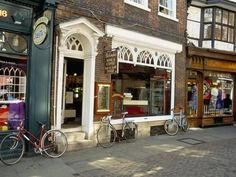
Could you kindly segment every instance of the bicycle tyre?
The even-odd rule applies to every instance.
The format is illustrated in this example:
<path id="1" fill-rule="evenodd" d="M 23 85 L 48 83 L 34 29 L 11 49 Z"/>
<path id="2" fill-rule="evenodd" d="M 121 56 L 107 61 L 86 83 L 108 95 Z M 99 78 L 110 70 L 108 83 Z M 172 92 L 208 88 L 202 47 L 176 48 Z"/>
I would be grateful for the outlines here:
<path id="1" fill-rule="evenodd" d="M 166 120 L 164 124 L 164 127 L 165 131 L 168 135 L 173 136 L 177 134 L 179 128 L 178 124 L 175 120 L 171 119 L 167 120 Z"/>
<path id="2" fill-rule="evenodd" d="M 15 164 L 20 161 L 25 151 L 25 144 L 24 140 L 21 136 L 17 137 L 18 136 L 14 134 L 10 134 L 3 138 L 3 139 L 0 145 L 0 158 L 3 163 L 7 165 L 11 165 Z"/>
<path id="3" fill-rule="evenodd" d="M 137 125 L 135 123 L 131 122 L 127 122 L 124 128 L 124 136 L 126 141 L 130 143 L 135 141 L 138 133 L 136 132 L 138 132 L 137 129 Z"/>
<path id="4" fill-rule="evenodd" d="M 117 137 L 117 133 L 115 129 L 112 125 L 108 124 L 104 124 L 102 125 L 101 125 L 97 131 L 97 143 L 101 146 L 105 148 L 111 147 L 114 143 Z"/>
<path id="5" fill-rule="evenodd" d="M 42 143 L 42 148 L 46 155 L 52 158 L 57 158 L 63 155 L 66 151 L 68 147 L 68 145 L 67 138 L 65 134 L 59 130 L 48 130 L 43 136 L 41 141 Z"/>
<path id="6" fill-rule="evenodd" d="M 187 117 L 183 117 L 182 120 L 182 129 L 184 132 L 188 131 L 189 127 L 189 123 L 187 119 L 185 118 Z"/>

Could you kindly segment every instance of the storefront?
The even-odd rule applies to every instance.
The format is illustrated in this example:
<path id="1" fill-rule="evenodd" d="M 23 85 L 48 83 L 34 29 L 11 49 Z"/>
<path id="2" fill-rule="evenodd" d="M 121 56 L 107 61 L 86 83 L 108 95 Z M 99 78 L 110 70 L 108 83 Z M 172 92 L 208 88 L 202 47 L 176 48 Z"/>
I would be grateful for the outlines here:
<path id="1" fill-rule="evenodd" d="M 38 129 L 37 121 L 47 122 L 49 126 L 50 100 L 51 59 L 52 53 L 51 46 L 52 42 L 53 20 L 53 4 L 43 3 L 39 1 L 31 2 L 29 1 L 25 2 L 16 0 L 11 2 L 1 1 L 0 6 L 0 134 L 10 130 L 15 130 L 21 121 L 25 120 L 25 126 L 34 133 L 36 133 Z M 48 9 L 44 11 L 44 5 L 48 4 Z M 38 12 L 42 9 L 41 13 Z"/>
<path id="2" fill-rule="evenodd" d="M 191 47 L 188 47 L 187 71 L 188 75 L 187 86 L 187 100 L 186 102 L 187 114 L 192 126 L 203 126 L 219 125 L 232 124 L 234 120 L 235 108 L 235 68 L 236 64 L 234 60 L 235 56 L 236 56 L 234 52 L 223 52 L 218 50 L 210 49 L 203 49 Z"/>
<path id="3" fill-rule="evenodd" d="M 129 111 L 128 117 L 135 120 L 140 123 L 139 128 L 146 127 L 144 136 L 150 134 L 150 127 L 154 122 L 163 121 L 171 117 L 171 113 L 170 109 L 174 107 L 175 75 L 175 67 L 176 53 L 182 51 L 182 45 L 177 43 L 171 42 L 139 33 L 108 25 L 107 25 L 104 33 L 86 18 L 82 17 L 72 21 L 59 24 L 58 38 L 59 50 L 56 56 L 56 74 L 57 82 L 55 83 L 57 88 L 56 109 L 56 124 L 57 128 L 63 128 L 65 132 L 71 133 L 81 131 L 86 134 L 87 139 L 92 139 L 96 133 L 101 116 L 109 114 L 117 115 L 124 111 Z M 114 115 L 113 120 L 115 124 L 121 123 L 120 117 Z M 75 101 L 81 96 L 81 107 L 77 109 L 74 105 L 80 105 Z M 150 125 L 141 125 L 143 122 L 150 123 Z M 119 104 L 114 102 L 115 98 L 119 100 Z M 73 61 L 73 67 L 68 65 Z M 79 116 L 78 112 L 82 113 Z"/>
<path id="4" fill-rule="evenodd" d="M 106 72 L 110 78 L 110 82 L 112 87 L 111 96 L 111 113 L 114 115 L 122 111 L 127 111 L 128 113 L 127 117 L 131 120 L 135 120 L 138 125 L 139 136 L 145 136 L 150 135 L 150 130 L 152 126 L 159 125 L 165 120 L 171 117 L 171 110 L 174 106 L 175 100 L 175 78 L 176 74 L 175 70 L 176 54 L 182 51 L 182 45 L 169 41 L 124 29 L 109 25 L 106 25 L 106 32 L 108 36 L 112 36 L 112 50 L 117 50 L 117 62 L 114 71 L 107 69 Z M 122 96 L 120 106 L 116 105 L 115 97 L 118 95 Z M 120 124 L 121 119 L 112 120 L 114 124 Z M 109 62 L 106 61 L 105 64 L 111 67 Z M 110 60 L 109 58 L 104 60 Z"/>

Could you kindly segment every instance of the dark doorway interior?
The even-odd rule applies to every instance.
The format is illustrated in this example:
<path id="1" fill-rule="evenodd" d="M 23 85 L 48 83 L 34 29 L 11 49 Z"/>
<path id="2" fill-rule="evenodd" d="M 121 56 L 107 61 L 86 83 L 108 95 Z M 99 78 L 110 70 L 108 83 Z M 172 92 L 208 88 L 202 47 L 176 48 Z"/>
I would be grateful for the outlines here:
<path id="1" fill-rule="evenodd" d="M 82 114 L 82 108 L 83 78 L 84 64 L 83 60 L 70 58 L 65 58 L 66 63 L 65 68 L 66 66 L 65 91 L 65 106 L 64 119 L 64 123 L 63 127 L 66 128 L 71 128 L 76 127 L 81 124 Z"/>

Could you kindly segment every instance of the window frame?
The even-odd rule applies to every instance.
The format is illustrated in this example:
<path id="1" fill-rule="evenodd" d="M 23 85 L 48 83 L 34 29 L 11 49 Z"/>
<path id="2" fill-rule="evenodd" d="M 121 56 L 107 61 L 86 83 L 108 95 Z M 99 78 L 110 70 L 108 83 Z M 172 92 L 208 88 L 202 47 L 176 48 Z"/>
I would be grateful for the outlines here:
<path id="1" fill-rule="evenodd" d="M 204 29 L 205 25 L 211 25 L 211 36 L 205 37 L 205 32 L 207 31 L 203 30 L 203 39 L 204 40 L 213 40 L 220 41 L 232 44 L 234 44 L 234 37 L 233 35 L 233 40 L 230 40 L 230 36 L 232 36 L 228 33 L 233 30 L 233 33 L 232 33 L 234 36 L 235 30 L 235 19 L 236 15 L 235 12 L 225 9 L 217 7 L 209 7 L 212 8 L 212 22 L 205 22 L 203 17 L 203 28 Z M 220 17 L 220 21 L 219 22 L 216 18 L 216 11 L 220 11 L 221 13 Z M 225 12 L 227 12 L 227 24 L 222 21 L 224 21 L 223 14 Z M 229 18 L 230 18 L 230 14 L 234 14 L 233 18 L 234 21 L 232 25 L 229 23 L 231 22 Z M 219 36 L 220 34 L 219 38 L 217 38 L 216 33 L 216 26 L 219 26 Z M 225 35 L 227 39 L 223 39 L 224 32 L 223 30 L 225 27 L 227 31 Z M 210 8 L 208 7 L 203 9 L 203 16 L 205 17 L 205 10 Z"/>
<path id="2" fill-rule="evenodd" d="M 139 8 L 146 11 L 150 12 L 151 10 L 152 9 L 148 8 L 148 0 L 142 0 L 143 2 L 143 4 L 142 4 L 135 2 L 133 1 L 135 0 L 124 0 L 124 3 L 128 4 L 135 7 Z"/>
<path id="3" fill-rule="evenodd" d="M 176 0 L 169 0 L 173 3 L 171 3 L 172 5 L 172 9 L 170 9 L 170 8 L 163 5 L 161 5 L 161 1 L 159 1 L 158 8 L 158 15 L 164 17 L 178 22 L 179 21 L 176 16 L 177 6 Z M 160 9 L 161 7 L 168 10 L 169 11 L 167 12 L 172 11 L 173 14 L 171 15 L 166 14 L 160 11 Z"/>

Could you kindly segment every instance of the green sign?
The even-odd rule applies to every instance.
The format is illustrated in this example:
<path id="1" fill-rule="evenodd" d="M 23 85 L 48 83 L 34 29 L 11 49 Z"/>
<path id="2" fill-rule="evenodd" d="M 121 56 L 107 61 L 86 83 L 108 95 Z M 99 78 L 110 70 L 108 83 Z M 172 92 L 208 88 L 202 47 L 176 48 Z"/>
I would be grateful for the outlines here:
<path id="1" fill-rule="evenodd" d="M 11 30 L 13 29 L 20 32 L 24 32 L 29 33 L 30 31 L 31 24 L 32 20 L 32 9 L 28 7 L 22 6 L 16 4 L 5 2 L 0 2 L 0 28 L 8 29 Z"/>

